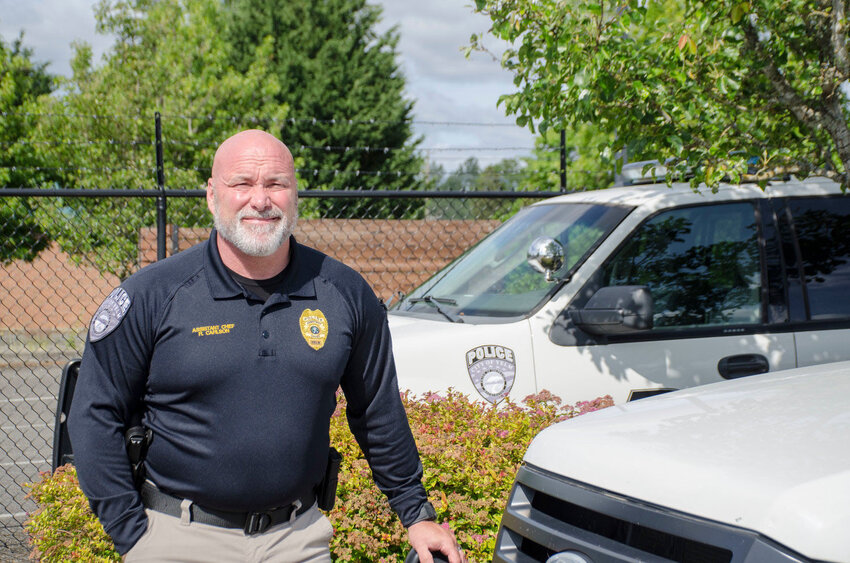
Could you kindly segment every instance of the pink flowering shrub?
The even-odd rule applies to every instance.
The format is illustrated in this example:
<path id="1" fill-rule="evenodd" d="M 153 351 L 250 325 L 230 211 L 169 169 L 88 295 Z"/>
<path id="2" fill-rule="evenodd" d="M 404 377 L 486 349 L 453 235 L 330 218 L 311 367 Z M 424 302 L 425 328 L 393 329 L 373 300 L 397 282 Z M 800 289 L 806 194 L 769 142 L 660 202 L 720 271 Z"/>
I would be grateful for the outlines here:
<path id="1" fill-rule="evenodd" d="M 524 398 L 523 405 L 507 402 L 496 407 L 472 401 L 462 394 L 451 392 L 445 395 L 429 394 L 420 400 L 404 395 L 403 399 L 413 433 L 418 445 L 424 469 L 424 484 L 441 522 L 450 526 L 471 563 L 491 560 L 501 516 L 517 470 L 529 443 L 540 430 L 556 422 L 612 405 L 612 399 L 608 396 L 569 406 L 547 391 Z M 368 467 L 345 422 L 345 405 L 342 399 L 331 425 L 331 441 L 344 457 L 336 506 L 329 516 L 335 528 L 332 550 L 335 560 L 358 562 L 402 562 L 408 549 L 404 530 L 371 479 Z"/>
<path id="2" fill-rule="evenodd" d="M 425 487 L 442 523 L 453 530 L 470 562 L 490 562 L 501 517 L 517 468 L 530 441 L 539 431 L 555 422 L 613 405 L 609 396 L 571 405 L 563 405 L 560 398 L 544 391 L 525 398 L 521 405 L 506 401 L 497 407 L 472 401 L 459 393 L 429 394 L 420 399 L 403 396 L 411 427 L 422 457 Z M 335 507 L 328 515 L 336 530 L 331 545 L 333 560 L 343 562 L 402 562 L 409 548 L 404 530 L 383 496 L 373 483 L 368 465 L 346 425 L 344 399 L 340 396 L 339 404 L 331 422 L 331 442 L 343 456 Z M 45 472 L 39 482 L 25 485 L 38 506 L 25 523 L 32 547 L 31 558 L 40 561 L 121 561 L 108 537 L 89 509 L 87 501 L 80 491 L 73 466 L 64 466 L 51 475 Z"/>

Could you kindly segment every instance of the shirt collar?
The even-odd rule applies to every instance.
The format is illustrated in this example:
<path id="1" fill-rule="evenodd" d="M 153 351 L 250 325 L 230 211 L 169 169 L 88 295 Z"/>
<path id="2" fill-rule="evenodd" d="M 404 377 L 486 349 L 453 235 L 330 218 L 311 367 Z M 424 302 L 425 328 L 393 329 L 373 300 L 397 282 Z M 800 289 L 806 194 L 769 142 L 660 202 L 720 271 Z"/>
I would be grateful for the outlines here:
<path id="1" fill-rule="evenodd" d="M 309 298 L 316 296 L 315 281 L 315 274 L 306 259 L 304 247 L 298 243 L 293 235 L 290 235 L 290 258 L 280 292 L 281 296 Z M 221 259 L 217 244 L 217 230 L 212 229 L 207 245 L 205 256 L 205 269 L 208 273 L 207 277 L 210 291 L 213 299 L 224 299 L 245 296 L 242 288 L 231 276 Z"/>

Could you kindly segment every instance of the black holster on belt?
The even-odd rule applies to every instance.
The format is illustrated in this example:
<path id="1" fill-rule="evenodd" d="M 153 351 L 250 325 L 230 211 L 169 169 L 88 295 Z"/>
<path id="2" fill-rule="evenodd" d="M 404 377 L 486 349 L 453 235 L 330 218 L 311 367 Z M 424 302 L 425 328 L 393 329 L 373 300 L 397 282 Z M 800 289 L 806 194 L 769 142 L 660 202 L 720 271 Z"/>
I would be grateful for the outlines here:
<path id="1" fill-rule="evenodd" d="M 326 511 L 330 511 L 333 507 L 335 502 L 339 471 L 342 458 L 338 451 L 334 448 L 330 447 L 328 453 L 328 458 L 325 473 L 322 479 L 316 487 L 317 504 L 320 509 Z"/>
<path id="2" fill-rule="evenodd" d="M 128 459 L 130 462 L 135 487 L 139 489 L 144 482 L 146 477 L 146 473 L 144 463 L 149 447 L 153 439 L 153 431 L 143 426 L 139 416 L 138 420 L 132 420 L 133 424 L 125 431 L 125 443 Z"/>

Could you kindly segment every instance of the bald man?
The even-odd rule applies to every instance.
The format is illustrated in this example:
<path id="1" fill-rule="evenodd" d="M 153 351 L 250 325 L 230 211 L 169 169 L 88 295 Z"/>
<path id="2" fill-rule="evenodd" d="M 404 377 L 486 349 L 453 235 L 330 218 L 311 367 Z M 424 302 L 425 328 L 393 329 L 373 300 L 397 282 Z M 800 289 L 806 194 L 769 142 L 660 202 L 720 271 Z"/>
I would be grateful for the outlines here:
<path id="1" fill-rule="evenodd" d="M 317 507 L 317 491 L 328 463 L 330 418 L 336 405 L 335 392 L 341 386 L 348 402 L 348 423 L 368 459 L 376 482 L 403 523 L 422 561 L 431 563 L 431 550 L 444 552 L 452 563 L 463 560 L 452 534 L 438 525 L 421 483 L 422 469 L 398 391 L 385 312 L 366 282 L 349 267 L 296 242 L 292 234 L 297 218 L 297 188 L 292 156 L 284 144 L 265 132 L 250 129 L 225 140 L 216 151 L 206 199 L 216 225 L 207 242 L 138 271 L 108 296 L 92 318 L 68 424 L 80 483 L 94 511 L 126 561 L 231 562 L 273 561 L 278 562 L 330 561 L 331 525 Z M 137 412 L 153 435 L 144 465 L 147 481 L 137 490 L 124 447 L 124 432 Z"/>

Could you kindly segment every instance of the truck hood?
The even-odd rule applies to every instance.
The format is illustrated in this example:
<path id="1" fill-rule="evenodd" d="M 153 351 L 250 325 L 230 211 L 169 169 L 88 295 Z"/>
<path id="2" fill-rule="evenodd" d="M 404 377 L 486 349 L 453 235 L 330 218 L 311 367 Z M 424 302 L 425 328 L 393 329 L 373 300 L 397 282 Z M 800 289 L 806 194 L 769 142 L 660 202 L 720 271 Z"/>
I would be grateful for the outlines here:
<path id="1" fill-rule="evenodd" d="M 622 495 L 708 519 L 756 531 L 813 559 L 850 562 L 850 361 L 773 373 L 699 387 L 609 408 L 554 425 L 537 435 L 524 458 L 531 465 Z"/>

